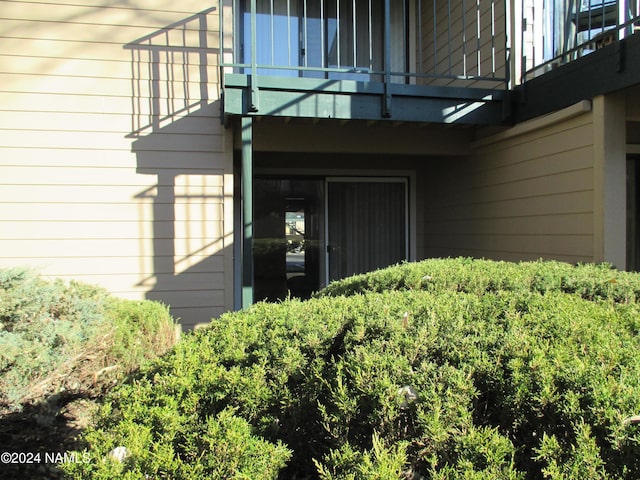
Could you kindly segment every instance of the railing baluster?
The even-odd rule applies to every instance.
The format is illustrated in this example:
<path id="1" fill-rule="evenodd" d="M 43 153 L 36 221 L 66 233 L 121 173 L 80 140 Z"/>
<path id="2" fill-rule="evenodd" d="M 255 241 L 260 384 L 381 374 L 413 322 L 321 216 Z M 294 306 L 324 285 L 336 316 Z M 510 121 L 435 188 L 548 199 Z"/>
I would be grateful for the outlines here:
<path id="1" fill-rule="evenodd" d="M 462 64 L 463 76 L 467 77 L 466 76 L 467 72 L 466 67 L 466 13 L 466 9 L 465 0 L 461 0 L 462 2 L 461 6 L 462 10 Z"/>
<path id="2" fill-rule="evenodd" d="M 391 59 L 391 23 L 390 14 L 391 16 L 390 0 L 385 0 L 384 3 L 384 68 L 385 78 L 384 82 L 387 84 L 390 83 Z"/>
<path id="3" fill-rule="evenodd" d="M 391 11 L 390 4 L 390 0 L 385 0 L 384 3 L 384 87 L 383 116 L 390 117 L 392 113 L 391 110 L 391 95 L 389 90 L 391 79 L 390 61 L 391 59 L 391 43 L 390 39 L 391 33 L 391 21 L 390 17 Z"/>
<path id="4" fill-rule="evenodd" d="M 577 44 L 578 46 L 578 31 L 579 19 L 581 8 L 581 0 L 573 0 L 576 2 L 574 7 L 575 13 L 575 17 L 574 26 L 575 24 L 574 33 L 574 42 L 572 48 L 574 48 Z M 590 19 L 591 13 L 589 10 L 589 21 L 590 23 Z M 586 0 L 590 2 L 592 0 Z M 578 56 L 580 55 L 575 55 Z"/>
<path id="5" fill-rule="evenodd" d="M 626 22 L 627 11 L 626 4 L 627 2 L 623 0 L 621 1 L 619 0 L 617 3 L 617 13 L 616 17 L 617 17 L 616 27 L 618 27 Z M 624 28 L 618 28 L 618 39 L 623 39 L 626 33 Z"/>
<path id="6" fill-rule="evenodd" d="M 590 6 L 591 8 L 591 0 L 588 0 L 589 3 L 588 8 L 588 27 L 589 35 L 591 34 L 592 26 L 592 12 Z"/>
<path id="7" fill-rule="evenodd" d="M 491 0 L 491 48 L 492 68 L 491 72 L 494 79 L 496 75 L 496 54 L 495 43 L 496 33 L 495 26 L 496 22 L 495 13 L 495 1 Z"/>
<path id="8" fill-rule="evenodd" d="M 304 0 L 303 5 L 303 33 L 304 37 L 303 40 L 303 52 L 304 66 L 308 68 L 308 46 L 307 42 L 308 40 L 308 33 L 307 35 L 308 27 L 308 19 L 307 0 Z"/>
<path id="9" fill-rule="evenodd" d="M 416 27 L 417 31 L 417 63 L 416 68 L 417 72 L 421 73 L 423 66 L 423 54 L 422 50 L 423 46 L 422 27 L 422 0 L 417 0 L 417 23 Z"/>
<path id="10" fill-rule="evenodd" d="M 437 7 L 436 0 L 433 0 L 433 74 L 437 76 L 437 66 L 438 62 L 437 47 Z"/>
<path id="11" fill-rule="evenodd" d="M 476 32 L 477 36 L 476 43 L 477 44 L 476 49 L 477 75 L 480 76 L 481 74 L 481 9 L 480 0 L 476 0 Z"/>
<path id="12" fill-rule="evenodd" d="M 287 65 L 292 67 L 291 62 L 291 9 L 290 0 L 287 0 L 287 15 L 286 19 L 287 23 Z"/>
<path id="13" fill-rule="evenodd" d="M 258 102 L 257 71 L 257 43 L 256 34 L 257 30 L 256 5 L 256 0 L 250 0 L 250 14 L 251 30 L 250 34 L 251 50 L 251 68 L 250 91 L 250 102 L 249 110 L 253 111 L 257 111 L 259 107 Z"/>
<path id="14" fill-rule="evenodd" d="M 407 72 L 409 65 L 409 55 L 407 39 L 411 38 L 410 37 L 407 31 L 408 21 L 408 17 L 409 13 L 407 10 L 408 6 L 407 2 L 403 2 L 402 7 L 403 14 L 402 23 L 402 36 L 404 48 L 402 66 L 401 68 L 403 72 Z M 409 77 L 404 77 L 404 83 L 408 83 Z"/>
<path id="15" fill-rule="evenodd" d="M 275 59 L 275 43 L 274 20 L 274 7 L 273 0 L 270 0 L 270 13 L 271 47 L 271 64 L 274 65 L 276 64 Z"/>
<path id="16" fill-rule="evenodd" d="M 222 81 L 224 77 L 222 69 L 222 66 L 224 62 L 224 27 L 224 14 L 225 8 L 221 1 L 219 15 L 218 34 L 218 64 L 220 68 L 220 80 Z"/>
<path id="17" fill-rule="evenodd" d="M 352 18 L 353 40 L 353 65 L 354 69 L 358 65 L 357 58 L 357 36 L 356 13 L 356 0 L 352 0 Z"/>
<path id="18" fill-rule="evenodd" d="M 325 31 L 326 27 L 324 15 L 324 4 L 325 4 L 324 0 L 320 0 L 320 25 L 321 41 L 320 45 L 321 55 L 321 67 L 327 67 L 327 64 L 325 56 L 326 48 Z"/>
<path id="19" fill-rule="evenodd" d="M 448 12 L 447 16 L 448 26 L 447 34 L 448 48 L 448 74 L 452 76 L 452 64 L 451 57 L 452 59 L 451 40 L 451 0 L 447 0 Z"/>
<path id="20" fill-rule="evenodd" d="M 512 62 L 512 55 L 515 50 L 513 43 L 514 40 L 511 35 L 512 27 L 512 10 L 515 6 L 514 3 L 506 2 L 504 4 L 504 19 L 502 24 L 505 34 L 505 46 L 503 58 L 505 70 L 504 71 L 504 90 L 510 90 L 513 85 L 513 78 L 516 74 L 512 69 L 516 62 Z"/>
<path id="21" fill-rule="evenodd" d="M 372 0 L 368 0 L 368 26 L 369 48 L 369 71 L 373 71 L 374 67 L 373 58 L 373 32 L 372 9 Z"/>
<path id="22" fill-rule="evenodd" d="M 336 0 L 336 26 L 337 34 L 336 32 L 337 52 L 337 64 L 338 68 L 341 68 L 341 52 L 340 45 L 341 41 L 340 30 L 340 0 Z"/>
<path id="23" fill-rule="evenodd" d="M 521 83 L 524 83 L 526 80 L 526 70 L 527 72 L 526 63 L 525 38 L 524 34 L 526 27 L 525 2 L 525 0 L 521 0 L 521 16 L 522 18 L 520 28 L 520 73 Z M 555 47 L 555 39 L 554 41 L 554 49 Z M 554 20 L 555 23 L 555 17 Z"/>

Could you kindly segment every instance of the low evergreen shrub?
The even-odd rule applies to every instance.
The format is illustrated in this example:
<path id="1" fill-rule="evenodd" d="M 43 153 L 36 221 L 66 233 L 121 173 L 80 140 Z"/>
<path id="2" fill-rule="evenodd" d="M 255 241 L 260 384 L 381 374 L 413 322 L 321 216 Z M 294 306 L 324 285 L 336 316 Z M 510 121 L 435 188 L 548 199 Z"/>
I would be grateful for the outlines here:
<path id="1" fill-rule="evenodd" d="M 605 300 L 621 303 L 636 302 L 640 296 L 640 278 L 637 274 L 617 270 L 608 264 L 583 264 L 575 265 L 554 261 L 541 261 L 516 263 L 465 258 L 432 259 L 410 264 L 402 264 L 336 281 L 315 296 L 338 296 L 369 292 L 383 292 L 391 290 L 415 290 L 463 292 L 481 294 L 486 292 L 509 291 L 533 291 L 542 293 L 552 291 L 556 291 L 578 295 L 588 300 Z"/>
<path id="2" fill-rule="evenodd" d="M 123 378 L 146 359 L 153 358 L 167 350 L 175 341 L 175 324 L 166 307 L 158 303 L 124 300 L 110 296 L 104 289 L 74 281 L 67 283 L 60 280 L 47 281 L 28 269 L 0 269 L 0 414 L 19 411 L 26 405 L 44 401 L 48 397 L 60 394 L 72 394 L 93 395 L 113 384 L 114 380 Z"/>
<path id="3" fill-rule="evenodd" d="M 308 302 L 292 300 L 276 304 L 259 303 L 246 311 L 225 315 L 205 329 L 186 335 L 168 354 L 142 369 L 136 377 L 112 392 L 84 440 L 92 462 L 64 465 L 70 478 L 241 478 L 262 479 L 319 478 L 325 480 L 414 478 L 419 479 L 631 479 L 640 478 L 640 430 L 626 419 L 640 413 L 640 307 L 635 303 L 638 277 L 598 266 L 538 262 L 520 265 L 459 259 L 407 264 L 340 282 Z M 110 455 L 121 446 L 127 453 L 119 460 Z"/>

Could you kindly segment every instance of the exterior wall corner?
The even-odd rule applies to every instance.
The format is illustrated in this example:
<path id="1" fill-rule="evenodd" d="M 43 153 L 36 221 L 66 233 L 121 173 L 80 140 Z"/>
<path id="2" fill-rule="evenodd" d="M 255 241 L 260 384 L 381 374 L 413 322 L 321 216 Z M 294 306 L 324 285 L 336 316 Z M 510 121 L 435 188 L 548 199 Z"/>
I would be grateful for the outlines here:
<path id="1" fill-rule="evenodd" d="M 594 180 L 594 262 L 608 262 L 621 269 L 626 268 L 626 129 L 625 124 L 626 110 L 624 97 L 616 95 L 594 97 L 593 104 L 593 137 L 594 141 L 593 154 Z"/>

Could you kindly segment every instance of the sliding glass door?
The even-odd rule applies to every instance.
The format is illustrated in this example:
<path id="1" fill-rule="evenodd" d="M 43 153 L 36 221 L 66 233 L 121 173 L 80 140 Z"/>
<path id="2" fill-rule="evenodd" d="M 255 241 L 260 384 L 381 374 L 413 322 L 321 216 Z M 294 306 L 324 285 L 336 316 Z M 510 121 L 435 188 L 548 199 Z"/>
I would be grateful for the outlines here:
<path id="1" fill-rule="evenodd" d="M 408 230 L 407 185 L 404 179 L 345 179 L 327 179 L 327 264 L 328 280 L 331 281 L 395 264 L 408 258 Z"/>
<path id="2" fill-rule="evenodd" d="M 283 177 L 272 176 L 254 178 L 254 300 L 274 301 L 291 297 L 306 298 L 323 287 L 330 281 L 388 266 L 408 258 L 408 224 L 407 181 L 403 178 L 367 178 Z"/>

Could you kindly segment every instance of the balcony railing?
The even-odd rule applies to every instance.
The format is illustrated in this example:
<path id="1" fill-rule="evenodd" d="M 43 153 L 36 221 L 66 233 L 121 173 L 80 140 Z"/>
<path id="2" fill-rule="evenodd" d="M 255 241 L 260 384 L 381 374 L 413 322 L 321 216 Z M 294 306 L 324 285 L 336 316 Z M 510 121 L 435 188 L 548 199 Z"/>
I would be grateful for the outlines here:
<path id="1" fill-rule="evenodd" d="M 222 80 L 225 90 L 225 115 L 285 115 L 336 118 L 386 118 L 435 122 L 457 121 L 461 118 L 470 123 L 503 121 L 510 115 L 507 91 L 528 80 L 640 31 L 640 0 L 223 0 L 219 14 Z M 265 91 L 268 96 L 261 110 L 259 98 Z M 501 116 L 495 111 L 500 101 L 505 108 Z M 480 106 L 494 113 L 481 117 Z M 370 101 L 383 103 L 382 109 Z"/>
<path id="2" fill-rule="evenodd" d="M 609 44 L 640 31 L 640 0 L 521 0 L 521 9 L 523 20 L 520 42 L 522 55 L 521 64 L 521 83 L 571 61 L 589 54 Z"/>
<path id="3" fill-rule="evenodd" d="M 228 72 L 255 75 L 426 85 L 506 89 L 508 80 L 507 14 L 505 0 L 235 0 L 220 12 L 220 42 L 224 56 L 223 68 Z"/>

